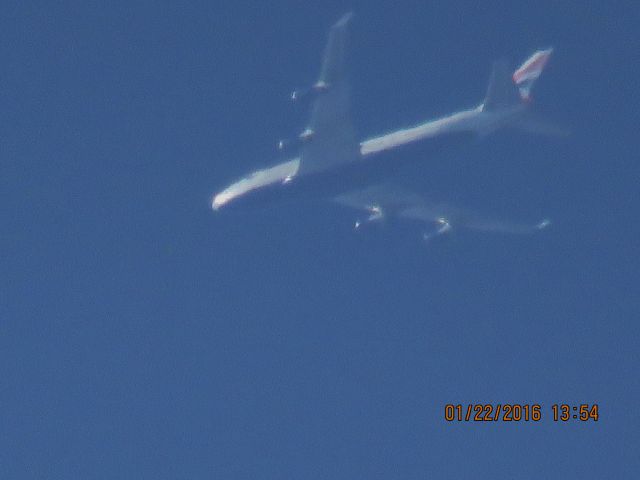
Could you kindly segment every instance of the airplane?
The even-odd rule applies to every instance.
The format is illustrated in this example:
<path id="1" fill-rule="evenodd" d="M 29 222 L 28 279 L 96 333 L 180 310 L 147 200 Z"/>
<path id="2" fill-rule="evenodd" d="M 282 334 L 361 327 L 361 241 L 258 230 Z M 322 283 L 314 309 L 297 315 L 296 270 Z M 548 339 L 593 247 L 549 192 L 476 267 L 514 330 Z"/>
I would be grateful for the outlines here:
<path id="1" fill-rule="evenodd" d="M 350 118 L 349 85 L 347 79 L 346 44 L 348 27 L 353 13 L 346 13 L 331 27 L 318 81 L 305 91 L 294 91 L 290 98 L 295 101 L 310 97 L 311 113 L 309 123 L 297 139 L 299 155 L 270 167 L 255 171 L 228 186 L 212 197 L 211 206 L 214 211 L 228 210 L 248 205 L 263 205 L 303 198 L 331 200 L 340 204 L 369 211 L 367 222 L 375 222 L 395 211 L 397 216 L 434 223 L 438 234 L 445 233 L 455 226 L 510 233 L 524 233 L 545 228 L 549 223 L 547 219 L 531 227 L 514 226 L 504 223 L 482 220 L 478 215 L 464 215 L 458 210 L 431 204 L 418 196 L 408 194 L 385 184 L 407 161 L 419 162 L 422 155 L 400 160 L 382 154 L 416 142 L 436 148 L 461 142 L 465 138 L 484 137 L 500 129 L 511 128 L 548 135 L 563 135 L 564 131 L 539 120 L 531 111 L 531 91 L 553 52 L 552 48 L 537 51 L 511 74 L 505 61 L 495 62 L 485 98 L 478 106 L 406 128 L 358 142 Z M 288 145 L 282 140 L 278 148 L 283 149 Z M 359 228 L 363 222 L 357 221 L 355 227 Z"/>

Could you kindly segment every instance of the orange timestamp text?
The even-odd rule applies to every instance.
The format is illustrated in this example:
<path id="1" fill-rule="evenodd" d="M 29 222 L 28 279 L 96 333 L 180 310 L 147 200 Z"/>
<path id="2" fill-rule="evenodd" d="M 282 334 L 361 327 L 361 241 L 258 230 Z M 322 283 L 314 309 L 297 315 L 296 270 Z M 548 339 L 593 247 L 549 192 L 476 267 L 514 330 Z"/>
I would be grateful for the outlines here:
<path id="1" fill-rule="evenodd" d="M 543 408 L 541 404 L 501 404 L 483 403 L 481 404 L 446 404 L 444 410 L 444 417 L 447 422 L 521 422 L 540 422 L 543 417 Z M 552 404 L 551 410 L 553 421 L 566 422 L 572 420 L 583 421 L 598 421 L 599 415 L 599 409 L 598 404 L 580 404 L 576 405 L 564 404 Z"/>

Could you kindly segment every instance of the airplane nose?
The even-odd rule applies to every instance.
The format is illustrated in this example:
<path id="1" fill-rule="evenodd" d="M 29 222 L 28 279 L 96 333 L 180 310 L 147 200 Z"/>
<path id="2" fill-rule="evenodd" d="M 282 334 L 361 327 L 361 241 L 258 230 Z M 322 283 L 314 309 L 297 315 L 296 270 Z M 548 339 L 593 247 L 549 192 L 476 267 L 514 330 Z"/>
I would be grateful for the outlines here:
<path id="1" fill-rule="evenodd" d="M 223 206 L 225 202 L 224 198 L 222 198 L 220 194 L 218 194 L 213 196 L 211 202 L 211 206 L 212 210 L 217 211 Z"/>

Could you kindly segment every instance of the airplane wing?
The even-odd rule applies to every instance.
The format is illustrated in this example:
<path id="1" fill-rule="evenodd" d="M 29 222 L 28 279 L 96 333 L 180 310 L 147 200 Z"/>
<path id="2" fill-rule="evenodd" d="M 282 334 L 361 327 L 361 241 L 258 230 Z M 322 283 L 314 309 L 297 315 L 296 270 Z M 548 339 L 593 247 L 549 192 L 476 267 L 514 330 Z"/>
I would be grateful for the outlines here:
<path id="1" fill-rule="evenodd" d="M 412 220 L 421 222 L 431 226 L 432 230 L 423 235 L 426 240 L 455 228 L 461 228 L 479 231 L 509 234 L 529 234 L 550 226 L 550 221 L 545 219 L 536 224 L 525 224 L 503 221 L 468 210 L 459 208 L 443 203 L 429 202 L 420 195 L 392 185 L 380 185 L 340 195 L 333 200 L 339 204 L 369 212 L 369 217 L 363 221 L 356 221 L 356 229 L 366 222 L 371 222 L 390 217 Z"/>
<path id="2" fill-rule="evenodd" d="M 347 27 L 353 13 L 348 13 L 332 26 L 326 46 L 319 80 L 311 89 L 315 97 L 313 102 L 311 116 L 307 129 L 301 137 L 303 141 L 299 174 L 322 171 L 335 165 L 359 159 L 359 145 L 350 118 L 350 94 L 346 74 L 346 51 Z"/>

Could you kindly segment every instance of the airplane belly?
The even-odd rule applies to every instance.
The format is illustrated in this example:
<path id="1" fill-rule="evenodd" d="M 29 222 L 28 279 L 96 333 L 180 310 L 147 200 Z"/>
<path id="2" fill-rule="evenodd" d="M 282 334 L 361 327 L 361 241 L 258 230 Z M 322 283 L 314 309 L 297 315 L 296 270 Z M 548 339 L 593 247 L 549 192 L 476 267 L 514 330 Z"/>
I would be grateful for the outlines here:
<path id="1" fill-rule="evenodd" d="M 404 146 L 400 149 L 362 156 L 357 160 L 318 172 L 288 176 L 252 189 L 247 190 L 225 203 L 224 210 L 250 209 L 310 200 L 315 201 L 332 199 L 337 195 L 392 180 L 400 171 L 413 165 L 422 166 L 438 160 L 438 153 L 444 149 L 449 150 L 453 147 L 460 147 L 472 140 L 474 136 L 471 132 L 451 132 L 414 144 Z"/>

